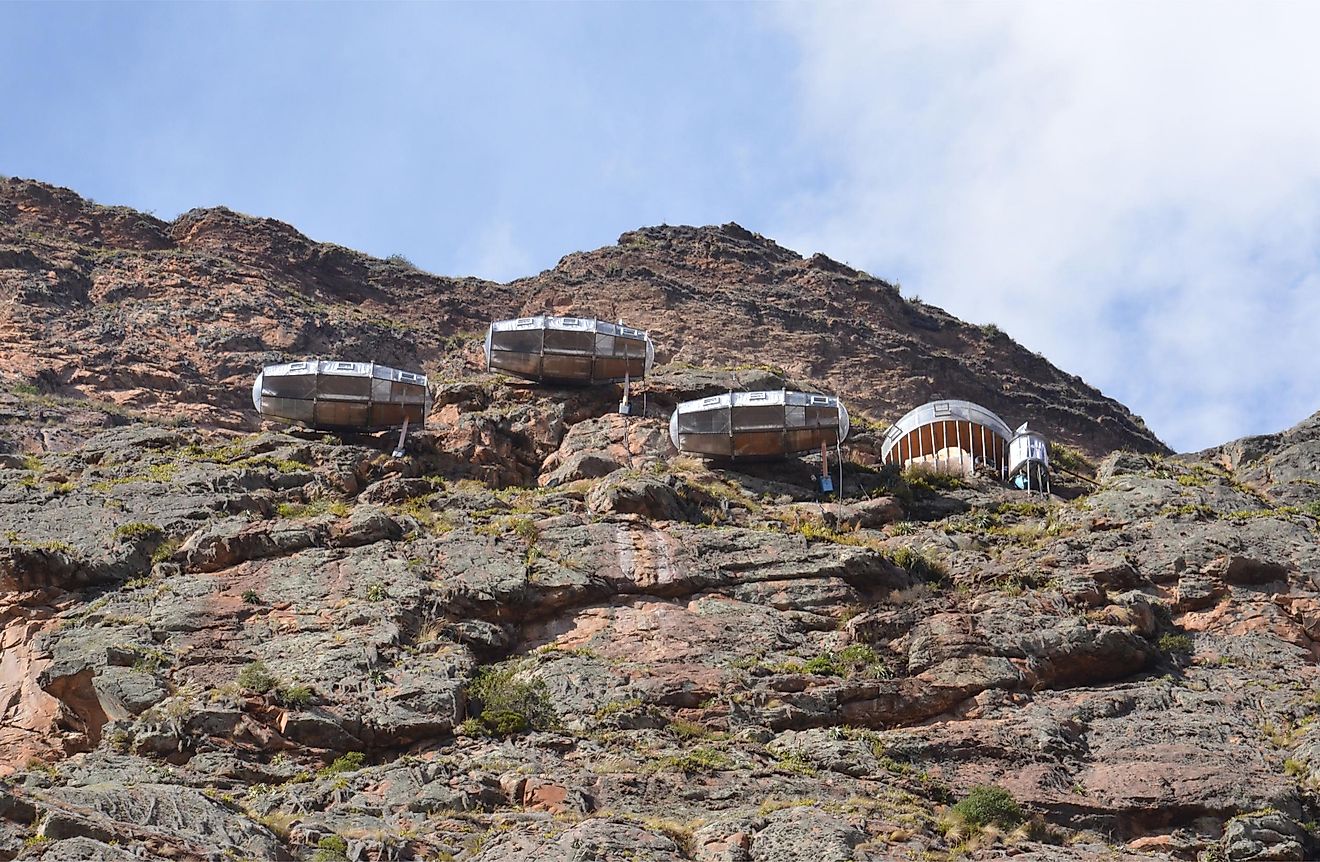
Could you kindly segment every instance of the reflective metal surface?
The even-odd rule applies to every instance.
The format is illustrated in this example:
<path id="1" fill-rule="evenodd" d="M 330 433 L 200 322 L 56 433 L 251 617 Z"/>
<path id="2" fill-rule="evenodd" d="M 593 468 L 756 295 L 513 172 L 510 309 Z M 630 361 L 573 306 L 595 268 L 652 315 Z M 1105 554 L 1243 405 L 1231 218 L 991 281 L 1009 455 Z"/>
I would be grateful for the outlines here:
<path id="1" fill-rule="evenodd" d="M 917 463 L 928 464 L 942 471 L 969 472 L 978 464 L 986 464 L 1002 473 L 1007 461 L 1007 449 L 1011 433 L 1006 423 L 991 411 L 974 403 L 960 400 L 942 400 L 927 403 L 910 411 L 891 427 L 885 436 L 881 452 L 882 462 L 905 465 Z"/>
<path id="2" fill-rule="evenodd" d="M 487 333 L 485 348 L 488 369 L 536 381 L 583 384 L 621 382 L 627 377 L 640 379 L 649 373 L 654 357 L 654 345 L 645 331 L 591 318 L 536 316 L 492 323 Z"/>
<path id="3" fill-rule="evenodd" d="M 1044 435 L 1036 431 L 1028 429 L 1026 422 L 1015 431 L 1013 438 L 1010 441 L 1008 453 L 1008 472 L 1011 476 L 1033 463 L 1047 469 L 1049 465 L 1048 452 L 1048 442 Z"/>
<path id="4" fill-rule="evenodd" d="M 670 437 L 675 447 L 682 452 L 729 459 L 767 459 L 816 450 L 822 445 L 833 445 L 847 438 L 849 427 L 848 411 L 836 397 L 817 394 L 781 390 L 732 393 L 679 403 L 670 419 Z"/>
<path id="5" fill-rule="evenodd" d="M 255 380 L 252 392 L 254 406 L 264 418 L 300 424 L 323 430 L 379 430 L 402 426 L 406 418 L 411 426 L 423 427 L 430 405 L 426 376 L 375 364 L 329 360 L 308 360 L 265 367 Z"/>

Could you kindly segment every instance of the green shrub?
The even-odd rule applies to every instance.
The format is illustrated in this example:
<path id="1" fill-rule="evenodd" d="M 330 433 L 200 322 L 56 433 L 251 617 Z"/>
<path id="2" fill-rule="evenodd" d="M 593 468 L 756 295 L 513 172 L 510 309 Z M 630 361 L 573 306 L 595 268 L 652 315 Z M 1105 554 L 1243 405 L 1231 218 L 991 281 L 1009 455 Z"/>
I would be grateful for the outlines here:
<path id="1" fill-rule="evenodd" d="M 663 767 L 689 773 L 699 773 L 724 771 L 732 768 L 734 764 L 731 758 L 721 751 L 709 746 L 698 746 L 683 754 L 665 758 L 662 762 Z"/>
<path id="2" fill-rule="evenodd" d="M 621 700 L 611 701 L 598 708 L 595 713 L 596 719 L 603 720 L 617 714 L 624 713 L 641 709 L 645 702 L 640 698 L 635 697 Z"/>
<path id="3" fill-rule="evenodd" d="M 284 705 L 292 707 L 304 707 L 310 705 L 315 697 L 314 691 L 310 686 L 299 684 L 279 689 L 278 694 L 280 700 Z"/>
<path id="4" fill-rule="evenodd" d="M 483 709 L 477 720 L 477 729 L 490 735 L 501 737 L 512 736 L 526 731 L 531 728 L 528 718 L 525 714 L 512 710 L 495 708 L 497 709 Z"/>
<path id="5" fill-rule="evenodd" d="M 545 684 L 539 680 L 526 681 L 518 678 L 518 667 L 512 663 L 479 669 L 469 687 L 468 696 L 478 709 L 476 720 L 482 730 L 490 735 L 507 736 L 530 730 L 547 730 L 557 726 L 558 719 Z"/>
<path id="6" fill-rule="evenodd" d="M 134 522 L 117 526 L 114 531 L 115 539 L 126 539 L 130 540 L 149 539 L 163 534 L 163 529 L 158 525 L 142 522 Z"/>
<path id="7" fill-rule="evenodd" d="M 802 668 L 804 672 L 821 675 L 844 677 L 859 673 L 878 678 L 890 677 L 890 671 L 869 645 L 861 644 L 852 644 L 836 652 L 828 651 L 807 661 Z"/>
<path id="8" fill-rule="evenodd" d="M 533 519 L 527 517 L 509 518 L 508 521 L 509 529 L 525 541 L 531 544 L 535 543 L 539 537 L 539 529 Z"/>
<path id="9" fill-rule="evenodd" d="M 925 580 L 938 580 L 944 578 L 947 574 L 947 570 L 943 564 L 932 556 L 918 549 L 910 547 L 901 547 L 892 552 L 891 558 L 894 563 L 905 570 L 914 577 Z"/>
<path id="10" fill-rule="evenodd" d="M 161 544 L 157 546 L 152 555 L 151 559 L 153 563 L 160 563 L 168 561 L 178 549 L 181 543 L 179 539 L 170 537 L 164 540 Z"/>
<path id="11" fill-rule="evenodd" d="M 924 464 L 914 464 L 902 470 L 901 478 L 906 485 L 914 491 L 922 491 L 933 493 L 943 490 L 951 490 L 966 487 L 963 477 L 938 470 Z"/>
<path id="12" fill-rule="evenodd" d="M 681 738 L 688 739 L 706 738 L 710 736 L 711 732 L 706 726 L 699 723 L 675 717 L 669 724 L 667 730 L 671 733 Z"/>
<path id="13" fill-rule="evenodd" d="M 265 694 L 278 686 L 278 679 L 268 670 L 262 661 L 254 661 L 243 668 L 238 675 L 237 682 L 241 689 Z"/>
<path id="14" fill-rule="evenodd" d="M 280 503 L 276 508 L 277 516 L 284 518 L 313 517 L 328 513 L 341 517 L 348 515 L 351 509 L 345 502 L 319 499 L 305 504 L 295 503 Z"/>
<path id="15" fill-rule="evenodd" d="M 1159 649 L 1171 655 L 1190 655 L 1193 650 L 1193 642 L 1190 634 L 1169 632 L 1162 635 L 1158 641 Z"/>
<path id="16" fill-rule="evenodd" d="M 337 835 L 326 835 L 319 839 L 316 852 L 312 856 L 313 862 L 339 862 L 347 859 L 348 846 L 345 839 Z"/>
<path id="17" fill-rule="evenodd" d="M 332 775 L 359 770 L 364 765 L 365 755 L 361 752 L 348 752 L 336 759 L 330 764 L 321 770 L 321 775 Z"/>
<path id="18" fill-rule="evenodd" d="M 1082 453 L 1076 449 L 1063 444 L 1051 442 L 1049 446 L 1049 462 L 1053 465 L 1078 474 L 1094 477 L 1096 472 L 1096 466 Z"/>
<path id="19" fill-rule="evenodd" d="M 967 795 L 952 807 L 952 812 L 972 827 L 981 828 L 992 825 L 1005 829 L 1013 829 L 1024 820 L 1023 812 L 1013 796 L 1005 789 L 995 786 L 978 786 L 971 789 Z"/>
<path id="20" fill-rule="evenodd" d="M 261 604 L 261 599 L 258 593 L 255 590 L 249 589 L 243 592 L 241 597 L 243 602 L 249 604 Z"/>

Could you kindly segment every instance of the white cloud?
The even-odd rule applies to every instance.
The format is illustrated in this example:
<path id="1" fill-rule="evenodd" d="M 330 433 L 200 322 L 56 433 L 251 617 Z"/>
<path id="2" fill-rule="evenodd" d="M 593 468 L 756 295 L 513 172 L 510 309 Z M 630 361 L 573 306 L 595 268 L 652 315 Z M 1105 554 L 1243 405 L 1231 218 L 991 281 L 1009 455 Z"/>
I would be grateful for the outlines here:
<path id="1" fill-rule="evenodd" d="M 840 173 L 834 186 L 804 202 L 784 231 L 791 246 L 825 251 L 905 284 L 905 289 L 975 322 L 996 321 L 1015 338 L 1132 406 L 1175 449 L 1198 449 L 1238 435 L 1279 429 L 1320 408 L 1320 352 L 1314 348 L 1320 313 L 1316 263 L 1320 258 L 1320 54 L 1309 44 L 1320 26 L 1320 7 L 1301 4 L 1075 3 L 830 5 L 786 6 L 777 21 L 798 39 L 801 124 L 807 139 Z"/>
<path id="2" fill-rule="evenodd" d="M 518 241 L 512 224 L 508 220 L 500 219 L 489 222 L 476 230 L 474 239 L 456 252 L 459 262 L 454 274 L 461 276 L 473 275 L 488 280 L 503 282 L 534 274 L 531 258 L 523 244 Z"/>

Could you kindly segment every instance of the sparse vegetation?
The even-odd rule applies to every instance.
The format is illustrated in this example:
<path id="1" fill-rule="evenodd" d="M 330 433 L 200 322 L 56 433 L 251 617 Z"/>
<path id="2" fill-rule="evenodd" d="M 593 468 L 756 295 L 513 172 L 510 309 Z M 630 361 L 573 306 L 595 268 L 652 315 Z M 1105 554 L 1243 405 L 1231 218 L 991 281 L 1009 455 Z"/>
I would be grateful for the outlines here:
<path id="1" fill-rule="evenodd" d="M 135 541 L 154 538 L 163 534 L 163 529 L 158 525 L 142 522 L 133 522 L 115 527 L 114 534 L 116 539 Z"/>
<path id="2" fill-rule="evenodd" d="M 698 746 L 682 754 L 664 758 L 660 764 L 662 768 L 689 773 L 707 773 L 724 771 L 730 769 L 734 766 L 734 762 L 727 754 L 711 746 Z"/>
<path id="3" fill-rule="evenodd" d="M 928 552 L 912 547 L 900 547 L 892 552 L 891 557 L 894 563 L 914 577 L 923 580 L 941 580 L 947 576 L 947 568 L 941 562 Z"/>
<path id="4" fill-rule="evenodd" d="M 348 772 L 356 771 L 362 768 L 365 762 L 365 753 L 353 751 L 342 755 L 320 770 L 320 775 L 324 776 L 335 775 Z"/>
<path id="5" fill-rule="evenodd" d="M 914 464 L 902 470 L 900 475 L 904 484 L 914 492 L 922 492 L 933 494 L 946 490 L 951 490 L 965 487 L 966 483 L 961 476 L 938 470 L 930 466 L 922 464 Z"/>
<path id="6" fill-rule="evenodd" d="M 854 675 L 861 675 L 879 679 L 891 677 L 892 672 L 869 644 L 853 644 L 836 651 L 826 651 L 804 662 L 792 660 L 770 668 L 781 672 L 813 674 L 825 676 L 846 677 Z"/>
<path id="7" fill-rule="evenodd" d="M 345 502 L 322 499 L 318 499 L 307 503 L 282 503 L 277 506 L 276 511 L 280 518 L 313 517 L 329 513 L 341 518 L 348 515 L 351 509 Z"/>
<path id="8" fill-rule="evenodd" d="M 454 527 L 453 519 L 446 513 L 436 511 L 431 507 L 436 495 L 433 494 L 409 500 L 397 507 L 395 511 L 414 520 L 423 530 L 438 534 L 450 532 Z"/>
<path id="9" fill-rule="evenodd" d="M 152 553 L 151 559 L 154 564 L 168 561 L 175 553 L 178 549 L 181 543 L 179 539 L 171 537 L 161 542 Z"/>
<path id="10" fill-rule="evenodd" d="M 286 706 L 298 708 L 309 706 L 315 701 L 315 692 L 310 686 L 299 684 L 279 689 L 277 693 L 280 702 Z"/>
<path id="11" fill-rule="evenodd" d="M 1004 829 L 1011 829 L 1022 823 L 1025 818 L 1019 804 L 1007 790 L 997 786 L 978 786 L 971 789 L 968 794 L 950 809 L 951 814 L 973 828 L 984 828 L 992 825 Z"/>
<path id="12" fill-rule="evenodd" d="M 346 840 L 338 835 L 327 835 L 320 838 L 317 844 L 317 849 L 311 858 L 315 862 L 340 862 L 347 859 L 348 844 Z"/>
<path id="13" fill-rule="evenodd" d="M 1179 657 L 1190 655 L 1193 651 L 1193 642 L 1191 636 L 1185 633 L 1175 632 L 1164 633 L 1159 639 L 1158 644 L 1160 650 L 1170 655 Z"/>
<path id="14" fill-rule="evenodd" d="M 263 662 L 255 661 L 243 667 L 236 680 L 238 685 L 244 690 L 264 694 L 278 687 L 279 680 L 269 672 Z"/>
<path id="15" fill-rule="evenodd" d="M 1052 441 L 1049 445 L 1048 455 L 1051 465 L 1060 468 L 1089 477 L 1094 477 L 1096 473 L 1096 466 L 1078 449 Z"/>
<path id="16" fill-rule="evenodd" d="M 605 720 L 612 716 L 629 712 L 642 708 L 644 703 L 639 697 L 608 702 L 596 710 L 595 716 L 597 720 Z"/>
<path id="17" fill-rule="evenodd" d="M 520 677 L 520 666 L 514 662 L 480 669 L 469 686 L 469 698 L 478 708 L 478 714 L 467 721 L 464 728 L 467 732 L 504 737 L 530 730 L 548 730 L 558 725 L 558 718 L 544 683 L 539 680 L 527 680 Z"/>

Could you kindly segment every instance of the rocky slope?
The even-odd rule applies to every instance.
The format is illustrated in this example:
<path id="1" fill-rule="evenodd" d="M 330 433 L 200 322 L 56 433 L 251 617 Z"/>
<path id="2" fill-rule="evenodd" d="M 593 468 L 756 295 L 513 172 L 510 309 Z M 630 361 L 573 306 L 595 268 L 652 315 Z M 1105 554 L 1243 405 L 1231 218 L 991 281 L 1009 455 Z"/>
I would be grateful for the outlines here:
<path id="1" fill-rule="evenodd" d="M 432 276 L 401 262 L 380 261 L 338 246 L 314 243 L 286 224 L 215 209 L 190 211 L 169 223 L 123 208 L 97 206 L 69 191 L 22 179 L 0 181 L 0 376 L 51 396 L 97 399 L 160 417 L 180 417 L 201 425 L 253 429 L 246 392 L 257 367 L 292 355 L 366 356 L 451 379 L 469 376 L 480 368 L 480 339 L 489 320 L 546 310 L 620 318 L 654 332 L 660 366 L 778 370 L 845 396 L 855 412 L 886 423 L 932 397 L 963 397 L 997 410 L 1013 425 L 1030 419 L 1054 438 L 1098 456 L 1118 447 L 1151 453 L 1168 451 L 1127 409 L 990 328 L 967 326 L 936 307 L 903 300 L 893 286 L 819 255 L 806 259 L 740 227 L 652 227 L 622 235 L 617 246 L 567 256 L 553 270 L 508 285 Z M 27 440 L 22 448 L 37 451 L 43 442 Z"/>
<path id="2" fill-rule="evenodd" d="M 553 273 L 505 287 L 444 280 L 308 243 L 281 226 L 212 211 L 165 225 L 30 184 L 10 184 L 64 203 L 12 204 L 0 291 L 10 301 L 1 348 L 22 373 L 0 400 L 9 447 L 0 468 L 0 859 L 625 860 L 751 862 L 960 859 L 1304 859 L 1320 857 L 1320 413 L 1291 430 L 1192 455 L 1111 453 L 1089 483 L 1041 500 L 979 478 L 959 484 L 874 470 L 874 431 L 855 440 L 842 503 L 813 503 L 809 462 L 725 469 L 673 454 L 664 444 L 666 405 L 700 392 L 744 385 L 794 385 L 792 373 L 669 364 L 650 384 L 648 416 L 624 424 L 611 391 L 540 389 L 474 371 L 475 347 L 463 297 L 493 291 L 513 306 L 585 302 L 573 293 L 538 295 L 586 261 L 628 254 L 627 247 L 567 258 Z M 343 335 L 418 359 L 440 378 L 431 425 L 398 460 L 388 439 L 245 428 L 243 365 Z M 162 253 L 188 220 L 238 225 L 249 287 L 196 280 L 201 252 Z M 98 293 L 96 241 L 141 245 L 122 262 L 144 288 L 131 300 Z M 691 329 L 672 336 L 681 362 L 702 363 Z M 768 292 L 814 265 L 786 258 Z M 242 321 L 273 301 L 290 317 Z M 327 254 L 346 268 L 342 283 L 325 281 Z M 453 303 L 455 320 L 426 323 L 437 304 Z M 18 326 L 18 306 L 40 315 L 41 326 Z M 199 344 L 228 329 L 250 340 Z M 102 364 L 134 353 L 139 370 Z M 392 343 L 378 314 L 406 333 Z M 81 304 L 76 271 L 92 272 Z M 298 310 L 308 295 L 332 310 Z"/>

